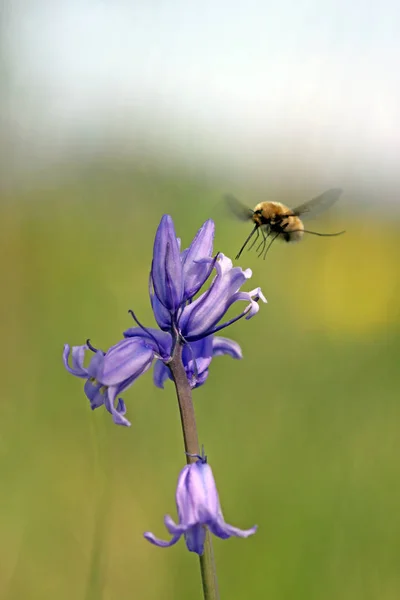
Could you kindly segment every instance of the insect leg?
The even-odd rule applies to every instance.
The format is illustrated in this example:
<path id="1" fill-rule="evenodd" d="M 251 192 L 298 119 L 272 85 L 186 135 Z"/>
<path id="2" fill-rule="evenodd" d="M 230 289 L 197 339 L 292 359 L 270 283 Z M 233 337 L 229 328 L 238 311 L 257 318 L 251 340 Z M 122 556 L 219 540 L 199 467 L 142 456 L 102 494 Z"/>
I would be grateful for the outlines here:
<path id="1" fill-rule="evenodd" d="M 255 238 L 249 247 L 248 250 L 249 251 L 251 250 L 257 240 L 258 240 L 259 236 L 259 227 L 256 231 L 256 236 Z"/>
<path id="2" fill-rule="evenodd" d="M 344 230 L 339 232 L 331 233 L 323 233 L 307 230 L 306 231 L 304 228 L 303 233 L 308 233 L 323 237 L 331 237 L 341 235 L 345 233 L 345 231 Z"/>
<path id="3" fill-rule="evenodd" d="M 278 232 L 273 238 L 267 247 L 264 254 L 263 259 L 265 260 L 268 250 L 269 250 L 273 243 L 277 238 L 280 234 L 280 232 Z"/>
<path id="4" fill-rule="evenodd" d="M 267 230 L 267 234 L 266 235 L 264 229 L 261 229 L 261 234 L 262 232 L 263 239 L 256 249 L 256 253 L 257 252 L 259 257 L 261 256 L 264 250 L 266 243 L 267 240 L 270 234 L 270 229 Z M 262 248 L 261 252 L 260 253 L 260 248 Z"/>

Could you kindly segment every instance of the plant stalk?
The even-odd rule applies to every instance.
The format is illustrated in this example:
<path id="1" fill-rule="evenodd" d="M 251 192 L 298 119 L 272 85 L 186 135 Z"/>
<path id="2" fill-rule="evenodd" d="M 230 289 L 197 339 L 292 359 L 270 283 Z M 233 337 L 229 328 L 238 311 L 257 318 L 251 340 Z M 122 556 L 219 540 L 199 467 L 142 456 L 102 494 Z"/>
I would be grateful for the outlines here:
<path id="1" fill-rule="evenodd" d="M 186 455 L 188 464 L 195 462 L 200 455 L 200 451 L 194 409 L 192 398 L 192 391 L 190 387 L 182 360 L 182 354 L 183 346 L 181 342 L 177 341 L 172 358 L 168 366 L 169 366 L 175 385 L 178 400 Z M 203 555 L 200 556 L 200 567 L 203 589 L 204 600 L 219 600 L 218 585 L 217 580 L 215 563 L 210 533 L 207 529 Z"/>

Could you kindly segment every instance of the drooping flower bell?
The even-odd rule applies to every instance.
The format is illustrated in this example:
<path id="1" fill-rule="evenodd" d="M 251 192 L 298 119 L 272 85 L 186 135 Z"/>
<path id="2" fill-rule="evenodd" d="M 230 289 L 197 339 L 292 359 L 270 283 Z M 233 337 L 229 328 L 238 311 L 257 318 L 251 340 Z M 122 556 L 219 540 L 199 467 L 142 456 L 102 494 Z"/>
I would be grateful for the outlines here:
<path id="1" fill-rule="evenodd" d="M 222 539 L 226 539 L 233 536 L 245 538 L 255 533 L 257 528 L 256 526 L 246 530 L 242 530 L 226 523 L 223 516 L 216 486 L 212 471 L 204 456 L 198 456 L 198 460 L 194 463 L 185 466 L 179 475 L 176 493 L 176 501 L 179 521 L 177 525 L 168 514 L 164 517 L 165 527 L 172 536 L 170 541 L 161 540 L 149 532 L 144 533 L 144 537 L 153 544 L 160 547 L 169 547 L 174 545 L 183 534 L 189 551 L 203 555 L 206 529 L 207 527 L 213 534 Z"/>
<path id="2" fill-rule="evenodd" d="M 121 392 L 127 388 L 150 367 L 154 357 L 154 351 L 137 338 L 134 345 L 130 343 L 126 349 L 120 344 L 111 348 L 106 354 L 99 350 L 93 354 L 89 366 L 84 368 L 85 353 L 90 349 L 87 344 L 70 348 L 66 343 L 64 347 L 63 359 L 65 368 L 73 375 L 86 380 L 84 390 L 93 410 L 103 405 L 112 416 L 115 423 L 119 425 L 130 426 L 130 422 L 125 417 L 126 409 L 124 401 L 118 397 Z M 68 363 L 71 357 L 72 366 Z M 117 398 L 117 406 L 114 405 Z M 133 354 L 133 359 L 129 352 Z"/>

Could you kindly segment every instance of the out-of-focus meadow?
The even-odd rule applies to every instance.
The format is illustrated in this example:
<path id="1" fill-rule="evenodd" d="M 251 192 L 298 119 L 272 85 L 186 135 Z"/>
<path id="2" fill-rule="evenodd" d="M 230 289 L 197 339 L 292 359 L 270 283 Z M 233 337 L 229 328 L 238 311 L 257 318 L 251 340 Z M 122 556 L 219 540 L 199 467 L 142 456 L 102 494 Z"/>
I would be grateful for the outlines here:
<path id="1" fill-rule="evenodd" d="M 0 599 L 8 600 L 196 600 L 202 598 L 199 565 L 182 540 L 171 549 L 156 548 L 143 539 L 144 530 L 168 538 L 162 519 L 167 512 L 176 518 L 174 493 L 178 475 L 185 462 L 178 408 L 172 383 L 156 390 L 149 371 L 123 394 L 132 428 L 117 427 L 103 408 L 91 412 L 81 381 L 66 373 L 62 363 L 63 344 L 80 345 L 89 337 L 94 346 L 107 350 L 133 322 L 127 311 L 133 308 L 143 324 L 154 326 L 147 290 L 155 230 L 163 213 L 172 214 L 184 247 L 208 217 L 216 221 L 215 250 L 234 258 L 251 227 L 228 217 L 220 198 L 229 191 L 251 207 L 262 200 L 277 200 L 295 206 L 333 186 L 345 188 L 339 203 L 309 225 L 320 232 L 348 231 L 338 238 L 306 237 L 298 246 L 275 243 L 265 261 L 246 251 L 237 264 L 254 270 L 247 290 L 260 286 L 268 300 L 254 319 L 238 322 L 224 333 L 241 344 L 244 360 L 216 357 L 206 384 L 193 393 L 201 440 L 212 465 L 227 522 L 244 529 L 258 523 L 258 533 L 247 539 L 214 540 L 221 600 L 398 600 L 400 596 L 400 372 L 399 172 L 400 138 L 399 4 L 390 0 L 359 5 L 335 0 L 289 2 L 186 2 L 5 0 L 0 23 L 0 311 L 2 392 L 0 404 Z"/>
<path id="2" fill-rule="evenodd" d="M 28 191 L 4 195 L 1 205 L 1 327 L 2 401 L 0 407 L 0 597 L 6 600 L 107 600 L 139 598 L 144 600 L 201 598 L 198 562 L 182 542 L 166 551 L 151 546 L 141 536 L 146 529 L 165 537 L 163 514 L 176 516 L 174 497 L 176 478 L 185 461 L 177 405 L 170 381 L 164 391 L 154 388 L 149 372 L 124 394 L 132 428 L 118 428 L 103 409 L 91 412 L 80 381 L 66 374 L 61 359 L 63 343 L 80 344 L 89 336 L 95 346 L 106 348 L 120 339 L 122 331 L 131 324 L 127 310 L 133 307 L 144 323 L 153 325 L 147 290 L 154 232 L 163 211 L 172 214 L 183 245 L 188 244 L 200 224 L 211 216 L 217 223 L 216 249 L 234 257 L 249 228 L 226 217 L 219 204 L 223 186 L 199 180 L 183 172 L 136 166 L 128 170 L 106 162 L 49 184 L 37 183 Z M 214 359 L 207 384 L 193 393 L 200 434 L 213 468 L 227 522 L 244 528 L 259 524 L 258 534 L 246 540 L 214 541 L 221 597 L 324 600 L 394 600 L 400 597 L 400 499 L 399 306 L 400 284 L 398 262 L 400 220 L 360 209 L 346 210 L 346 193 L 336 207 L 318 219 L 318 231 L 348 230 L 342 238 L 322 239 L 310 236 L 297 246 L 275 244 L 265 262 L 253 252 L 244 253 L 239 265 L 253 268 L 252 288 L 260 285 L 269 301 L 254 319 L 233 325 L 226 334 L 241 343 L 244 357 L 240 363 L 226 357 Z M 242 199 L 252 205 L 271 193 L 292 206 L 307 199 L 293 190 L 285 196 L 267 188 Z"/>

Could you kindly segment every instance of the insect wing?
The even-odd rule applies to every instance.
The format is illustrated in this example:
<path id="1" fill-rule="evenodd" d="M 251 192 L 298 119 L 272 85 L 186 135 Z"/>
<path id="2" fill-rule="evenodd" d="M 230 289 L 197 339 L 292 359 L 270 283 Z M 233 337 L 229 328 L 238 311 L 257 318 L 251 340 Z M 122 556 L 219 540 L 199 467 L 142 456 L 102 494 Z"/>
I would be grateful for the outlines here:
<path id="1" fill-rule="evenodd" d="M 321 195 L 293 209 L 293 213 L 297 216 L 302 216 L 302 218 L 309 218 L 313 217 L 326 210 L 336 202 L 339 198 L 343 190 L 339 188 L 332 188 Z"/>
<path id="2" fill-rule="evenodd" d="M 232 195 L 225 195 L 224 198 L 227 205 L 231 213 L 233 213 L 236 217 L 242 221 L 247 221 L 252 219 L 253 214 L 253 210 L 252 210 L 243 204 Z"/>

